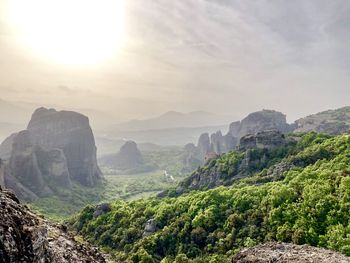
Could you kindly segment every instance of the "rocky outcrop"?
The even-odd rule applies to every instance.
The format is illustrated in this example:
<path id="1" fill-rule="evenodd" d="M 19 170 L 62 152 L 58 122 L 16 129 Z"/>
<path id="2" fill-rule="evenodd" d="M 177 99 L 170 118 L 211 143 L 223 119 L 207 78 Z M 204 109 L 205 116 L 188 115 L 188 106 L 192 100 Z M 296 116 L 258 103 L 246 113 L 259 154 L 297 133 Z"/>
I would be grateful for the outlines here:
<path id="1" fill-rule="evenodd" d="M 106 168 L 114 171 L 114 174 L 132 174 L 146 172 L 151 171 L 157 168 L 155 165 L 145 163 L 142 154 L 138 148 L 136 143 L 133 141 L 127 141 L 122 146 L 117 154 L 113 154 L 104 156 L 99 159 L 99 163 Z"/>
<path id="2" fill-rule="evenodd" d="M 242 179 L 262 171 L 266 168 L 265 179 L 271 181 L 282 178 L 284 172 L 295 167 L 290 163 L 286 163 L 279 165 L 273 165 L 269 160 L 277 158 L 283 159 L 289 152 L 281 150 L 285 147 L 295 144 L 295 140 L 291 137 L 286 138 L 284 134 L 276 130 L 259 132 L 256 134 L 247 135 L 242 137 L 236 151 L 221 156 L 212 151 L 206 154 L 205 161 L 205 165 L 199 168 L 195 171 L 186 179 L 180 182 L 176 190 L 176 195 L 181 195 L 184 191 L 193 190 L 208 189 L 223 185 L 230 185 L 235 181 Z M 163 192 L 159 197 L 166 196 Z"/>
<path id="3" fill-rule="evenodd" d="M 17 136 L 17 133 L 13 133 L 3 141 L 0 145 L 0 157 L 2 160 L 6 160 L 10 158 L 12 150 L 12 146 L 14 138 Z"/>
<path id="4" fill-rule="evenodd" d="M 155 219 L 149 219 L 146 224 L 144 230 L 143 235 L 141 236 L 146 237 L 152 235 L 157 230 L 156 221 Z"/>
<path id="5" fill-rule="evenodd" d="M 29 211 L 27 207 L 23 206 L 12 192 L 7 190 L 0 189 L 0 213 L 1 217 L 0 224 L 0 263 L 7 263 L 36 262 L 40 263 L 53 262 L 60 263 L 73 262 L 81 263 L 92 262 L 106 262 L 104 255 L 95 248 L 78 243 L 71 234 L 67 233 L 65 228 L 59 225 L 53 225 L 43 219 L 38 217 Z"/>
<path id="6" fill-rule="evenodd" d="M 144 161 L 141 153 L 138 148 L 136 143 L 133 141 L 128 141 L 120 148 L 120 152 L 117 156 L 116 163 L 115 162 L 116 167 L 123 170 L 132 168 L 137 167 L 144 164 Z"/>
<path id="7" fill-rule="evenodd" d="M 59 112 L 53 109 L 41 108 L 35 111 L 29 124 L 28 129 L 12 135 L 3 142 L 0 148 L 2 151 L 3 165 L 0 185 L 14 190 L 20 199 L 31 200 L 41 197 L 55 194 L 57 188 L 62 188 L 69 189 L 74 181 L 83 185 L 90 186 L 94 186 L 102 175 L 97 165 L 96 154 L 96 148 L 94 142 L 94 138 L 89 123 L 88 118 L 78 113 L 65 111 Z"/>
<path id="8" fill-rule="evenodd" d="M 70 111 L 57 111 L 53 109 L 39 108 L 34 112 L 28 125 L 27 129 L 32 135 L 34 144 L 40 146 L 45 150 L 49 150 L 57 148 L 62 150 L 66 159 L 69 172 L 72 179 L 83 185 L 90 186 L 94 186 L 101 177 L 102 175 L 100 170 L 97 164 L 95 140 L 87 117 L 78 113 Z"/>
<path id="9" fill-rule="evenodd" d="M 291 130 L 290 126 L 286 120 L 286 115 L 276 111 L 272 110 L 264 110 L 256 112 L 250 114 L 240 122 L 239 126 L 235 134 L 233 130 L 228 131 L 232 136 L 240 138 L 247 134 L 255 134 L 261 131 L 270 130 L 277 130 L 283 133 L 287 132 Z"/>
<path id="10" fill-rule="evenodd" d="M 109 212 L 112 210 L 111 205 L 108 203 L 102 203 L 97 205 L 93 214 L 93 218 L 97 218 L 99 216 Z"/>
<path id="11" fill-rule="evenodd" d="M 273 262 L 280 263 L 350 263 L 350 258 L 343 255 L 337 252 L 320 248 L 313 247 L 306 245 L 298 245 L 283 243 L 279 243 L 272 242 L 259 245 L 252 248 L 242 250 L 232 258 L 232 263 L 269 263 Z"/>
<path id="12" fill-rule="evenodd" d="M 334 135 L 342 134 L 349 131 L 350 127 L 350 107 L 345 107 L 335 110 L 330 110 L 322 112 L 312 115 L 300 119 L 295 122 L 295 132 L 308 132 L 312 131 Z"/>
<path id="13" fill-rule="evenodd" d="M 182 173 L 186 173 L 191 172 L 200 166 L 202 162 L 201 161 L 198 156 L 199 156 L 198 149 L 194 144 L 190 143 L 184 146 L 184 148 L 185 152 L 182 159 L 183 167 L 181 171 Z"/>
<path id="14" fill-rule="evenodd" d="M 259 132 L 255 134 L 248 134 L 244 136 L 240 139 L 239 148 L 239 150 L 244 151 L 255 148 L 260 149 L 271 149 L 285 146 L 286 144 L 286 140 L 284 134 L 277 130 L 272 130 L 268 131 L 269 130 L 265 131 Z"/>
<path id="15" fill-rule="evenodd" d="M 208 133 L 205 133 L 201 134 L 198 140 L 198 141 L 197 145 L 199 153 L 199 157 L 202 161 L 203 160 L 206 154 L 211 151 L 211 145 L 210 138 Z"/>

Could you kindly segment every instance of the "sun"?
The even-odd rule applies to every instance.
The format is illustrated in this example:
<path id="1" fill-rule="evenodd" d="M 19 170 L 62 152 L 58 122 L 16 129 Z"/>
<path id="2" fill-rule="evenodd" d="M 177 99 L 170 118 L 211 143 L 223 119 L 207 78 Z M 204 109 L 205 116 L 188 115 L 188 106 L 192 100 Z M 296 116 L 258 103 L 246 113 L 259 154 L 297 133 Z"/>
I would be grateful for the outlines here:
<path id="1" fill-rule="evenodd" d="M 9 20 L 19 38 L 21 43 L 28 47 L 37 55 L 45 58 L 52 62 L 68 65 L 85 65 L 96 64 L 111 57 L 121 46 L 125 29 L 124 20 L 124 4 L 122 0 L 16 0 L 9 0 L 8 7 Z"/>

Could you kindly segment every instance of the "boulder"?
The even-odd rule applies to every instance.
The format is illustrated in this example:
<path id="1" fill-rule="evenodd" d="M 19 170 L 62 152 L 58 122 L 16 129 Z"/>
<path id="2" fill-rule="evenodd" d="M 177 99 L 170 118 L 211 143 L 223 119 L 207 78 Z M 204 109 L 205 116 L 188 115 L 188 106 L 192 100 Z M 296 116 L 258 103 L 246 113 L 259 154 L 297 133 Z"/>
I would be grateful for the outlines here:
<path id="1" fill-rule="evenodd" d="M 157 231 L 156 220 L 154 219 L 149 219 L 146 224 L 144 229 L 143 236 L 144 237 L 146 237 L 152 234 Z"/>
<path id="2" fill-rule="evenodd" d="M 111 205 L 108 203 L 102 203 L 97 205 L 93 214 L 93 218 L 96 218 L 101 215 L 109 212 L 112 210 Z"/>

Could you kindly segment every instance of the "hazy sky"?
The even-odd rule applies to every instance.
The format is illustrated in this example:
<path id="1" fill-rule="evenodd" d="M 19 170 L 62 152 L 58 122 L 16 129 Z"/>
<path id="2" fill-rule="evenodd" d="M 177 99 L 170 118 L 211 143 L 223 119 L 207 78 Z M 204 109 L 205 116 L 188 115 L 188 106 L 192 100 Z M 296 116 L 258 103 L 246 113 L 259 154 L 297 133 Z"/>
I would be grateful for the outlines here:
<path id="1" fill-rule="evenodd" d="M 5 5 L 9 0 L 0 0 L 0 97 L 7 100 L 63 105 L 67 107 L 78 107 L 112 111 L 121 116 L 143 116 L 154 115 L 169 110 L 185 111 L 202 110 L 242 117 L 246 113 L 264 108 L 280 110 L 287 114 L 290 120 L 325 109 L 350 105 L 350 0 L 344 0 L 236 0 L 125 0 L 123 4 L 123 33 L 121 43 L 116 52 L 105 61 L 94 65 L 83 65 L 69 66 L 57 63 L 35 53 L 20 40 L 19 33 L 12 27 Z M 104 0 L 97 1 L 103 6 Z M 76 13 L 77 20 L 82 14 Z"/>

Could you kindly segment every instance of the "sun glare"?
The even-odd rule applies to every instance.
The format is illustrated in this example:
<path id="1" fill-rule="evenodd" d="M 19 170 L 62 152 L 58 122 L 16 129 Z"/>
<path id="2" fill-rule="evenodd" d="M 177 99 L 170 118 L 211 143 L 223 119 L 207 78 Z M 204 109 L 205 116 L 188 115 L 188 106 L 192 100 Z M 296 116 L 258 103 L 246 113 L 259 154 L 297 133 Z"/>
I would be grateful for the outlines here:
<path id="1" fill-rule="evenodd" d="M 33 0 L 29 1 L 25 0 L 9 0 L 9 18 L 11 23 L 23 44 L 30 47 L 34 53 L 45 58 L 52 62 L 70 65 L 85 65 L 96 64 L 109 58 L 116 52 L 122 43 L 124 30 L 124 6 L 122 0 Z"/>

